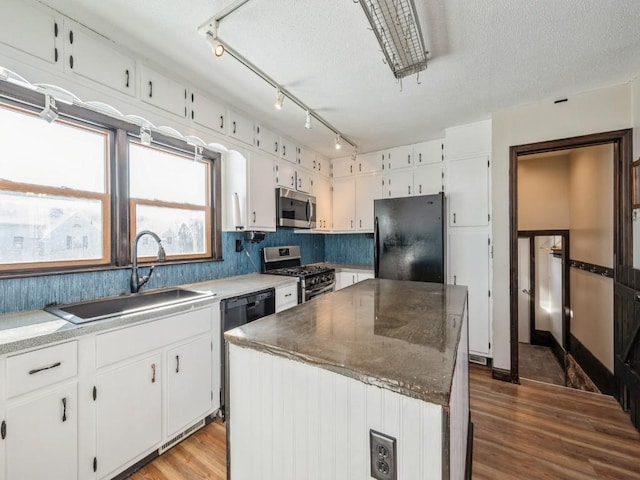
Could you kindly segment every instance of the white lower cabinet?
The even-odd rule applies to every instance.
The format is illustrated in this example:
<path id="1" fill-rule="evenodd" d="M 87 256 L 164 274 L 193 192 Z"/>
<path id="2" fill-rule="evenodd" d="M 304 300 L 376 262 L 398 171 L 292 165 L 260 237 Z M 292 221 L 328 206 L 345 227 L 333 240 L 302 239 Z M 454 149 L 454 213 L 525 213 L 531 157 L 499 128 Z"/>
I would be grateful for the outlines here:
<path id="1" fill-rule="evenodd" d="M 204 335 L 193 341 L 170 350 L 167 353 L 167 436 L 172 437 L 205 415 L 212 408 L 213 395 L 211 383 L 212 367 L 212 340 L 210 335 Z"/>
<path id="2" fill-rule="evenodd" d="M 45 479 L 50 480 L 78 480 L 78 402 L 77 381 L 72 381 L 57 387 L 30 395 L 26 395 L 8 403 L 3 427 L 5 456 L 5 480 Z"/>
<path id="3" fill-rule="evenodd" d="M 374 274 L 372 272 L 358 271 L 347 271 L 343 272 L 336 272 L 336 285 L 335 289 L 338 290 L 370 278 L 374 278 Z"/>
<path id="4" fill-rule="evenodd" d="M 296 283 L 294 284 L 277 288 L 276 291 L 276 302 L 275 309 L 276 313 L 289 309 L 298 304 L 298 284 Z"/>
<path id="5" fill-rule="evenodd" d="M 131 462 L 148 453 L 162 440 L 162 366 L 160 353 L 126 364 L 97 376 L 97 397 L 96 401 L 97 423 L 97 470 L 99 479 L 110 478 L 123 469 Z"/>

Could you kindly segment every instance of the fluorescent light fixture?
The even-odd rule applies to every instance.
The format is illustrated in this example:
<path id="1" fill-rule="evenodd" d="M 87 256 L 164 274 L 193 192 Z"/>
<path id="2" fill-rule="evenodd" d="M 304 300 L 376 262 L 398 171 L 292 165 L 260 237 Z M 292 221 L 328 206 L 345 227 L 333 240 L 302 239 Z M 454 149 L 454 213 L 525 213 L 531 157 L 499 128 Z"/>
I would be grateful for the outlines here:
<path id="1" fill-rule="evenodd" d="M 311 121 L 311 115 L 309 111 L 307 109 L 306 114 L 306 118 L 305 125 L 304 125 L 306 129 L 310 129 L 312 128 Z"/>
<path id="2" fill-rule="evenodd" d="M 341 141 L 341 136 L 339 135 L 337 135 L 334 140 L 335 148 L 336 150 L 340 150 L 342 148 Z"/>
<path id="3" fill-rule="evenodd" d="M 284 97 L 284 93 L 279 89 L 281 88 L 277 88 L 276 93 L 276 100 L 274 105 L 276 109 L 281 110 L 283 107 Z"/>
<path id="4" fill-rule="evenodd" d="M 55 100 L 51 95 L 47 94 L 45 96 L 45 107 L 41 113 L 40 111 L 40 117 L 49 123 L 54 122 L 58 117 L 58 109 Z"/>
<path id="5" fill-rule="evenodd" d="M 213 53 L 217 57 L 221 57 L 225 52 L 225 48 L 223 44 L 218 40 L 214 36 L 211 32 L 207 32 L 205 36 L 206 40 L 210 47 Z"/>
<path id="6" fill-rule="evenodd" d="M 149 125 L 143 125 L 140 129 L 140 139 L 142 144 L 148 146 L 150 146 L 152 141 L 152 137 L 151 132 Z"/>

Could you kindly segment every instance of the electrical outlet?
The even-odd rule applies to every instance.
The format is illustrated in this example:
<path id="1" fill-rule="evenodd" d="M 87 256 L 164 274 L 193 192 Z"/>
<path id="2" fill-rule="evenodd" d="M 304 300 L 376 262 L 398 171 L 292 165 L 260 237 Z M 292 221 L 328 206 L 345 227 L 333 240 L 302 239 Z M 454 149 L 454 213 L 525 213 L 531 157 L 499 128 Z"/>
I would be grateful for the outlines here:
<path id="1" fill-rule="evenodd" d="M 397 480 L 397 458 L 396 439 L 382 433 L 370 429 L 370 449 L 371 471 L 371 477 L 377 480 Z"/>
<path id="2" fill-rule="evenodd" d="M 242 252 L 244 248 L 240 239 L 236 239 L 235 242 L 235 251 L 238 252 Z"/>

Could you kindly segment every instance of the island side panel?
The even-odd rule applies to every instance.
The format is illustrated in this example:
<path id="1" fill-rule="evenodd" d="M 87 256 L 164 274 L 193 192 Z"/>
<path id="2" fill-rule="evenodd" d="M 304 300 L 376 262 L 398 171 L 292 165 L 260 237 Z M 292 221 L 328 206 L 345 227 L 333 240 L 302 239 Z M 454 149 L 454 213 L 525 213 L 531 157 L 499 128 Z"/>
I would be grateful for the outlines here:
<path id="1" fill-rule="evenodd" d="M 385 390 L 327 370 L 269 354 L 230 344 L 229 349 L 230 389 L 230 413 L 228 435 L 230 465 L 229 478 L 233 480 L 269 480 L 330 479 L 369 479 L 369 430 L 373 429 L 397 438 L 398 479 L 442 480 L 442 407 Z"/>
<path id="2" fill-rule="evenodd" d="M 467 310 L 462 317 L 458 317 L 457 321 L 463 321 L 457 353 L 450 400 L 449 429 L 449 457 L 450 474 L 448 478 L 452 479 L 465 479 L 465 472 L 467 449 L 467 438 L 469 427 L 469 374 L 468 351 L 468 321 Z"/>

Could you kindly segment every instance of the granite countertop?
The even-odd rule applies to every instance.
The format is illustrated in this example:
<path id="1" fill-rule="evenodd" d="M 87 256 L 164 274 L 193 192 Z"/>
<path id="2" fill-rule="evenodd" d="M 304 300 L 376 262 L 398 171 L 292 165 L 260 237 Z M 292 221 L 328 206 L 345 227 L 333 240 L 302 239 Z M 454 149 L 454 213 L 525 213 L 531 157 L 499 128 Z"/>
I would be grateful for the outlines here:
<path id="1" fill-rule="evenodd" d="M 225 333 L 225 337 L 230 343 L 317 366 L 411 397 L 442 405 L 448 405 L 463 317 L 465 315 L 467 287 L 431 283 L 370 279 L 329 295 L 322 296 L 293 308 L 264 318 Z"/>
<path id="2" fill-rule="evenodd" d="M 297 278 L 282 276 L 259 274 L 249 274 L 184 285 L 177 287 L 214 293 L 215 296 L 206 297 L 187 303 L 153 309 L 137 313 L 121 315 L 102 320 L 75 325 L 43 310 L 33 310 L 0 315 L 0 354 L 6 354 L 29 348 L 40 346 L 110 329 L 150 320 L 162 315 L 176 314 L 195 308 L 218 302 L 224 299 L 268 288 L 286 286 L 297 282 Z"/>

